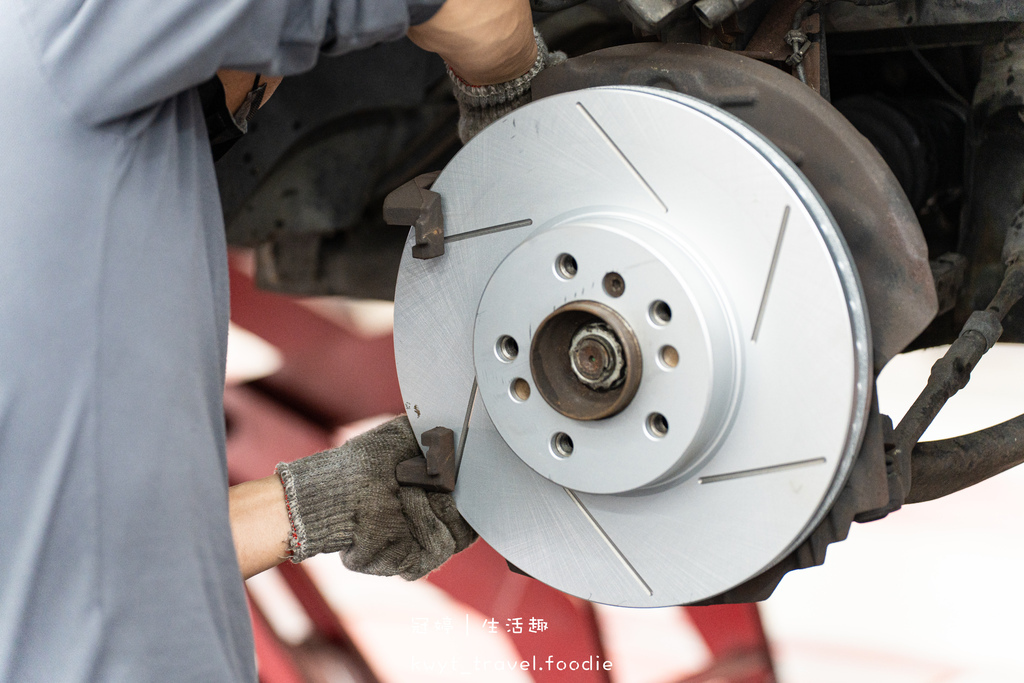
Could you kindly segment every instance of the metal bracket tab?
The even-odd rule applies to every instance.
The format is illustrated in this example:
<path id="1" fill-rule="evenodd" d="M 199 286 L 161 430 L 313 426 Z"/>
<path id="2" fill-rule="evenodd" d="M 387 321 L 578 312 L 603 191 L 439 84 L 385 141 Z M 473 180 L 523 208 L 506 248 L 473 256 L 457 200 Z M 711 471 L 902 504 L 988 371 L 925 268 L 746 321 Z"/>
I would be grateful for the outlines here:
<path id="1" fill-rule="evenodd" d="M 436 427 L 422 433 L 422 440 L 426 455 L 399 462 L 396 468 L 396 478 L 400 484 L 420 487 L 428 491 L 449 493 L 454 490 L 456 478 L 454 435 L 453 430 L 443 427 Z"/>
<path id="2" fill-rule="evenodd" d="M 383 207 L 384 220 L 388 225 L 411 226 L 415 229 L 416 243 L 412 248 L 413 257 L 419 259 L 430 259 L 444 254 L 444 222 L 440 195 L 429 189 L 441 172 L 433 172 L 420 175 L 392 191 L 385 199 Z"/>

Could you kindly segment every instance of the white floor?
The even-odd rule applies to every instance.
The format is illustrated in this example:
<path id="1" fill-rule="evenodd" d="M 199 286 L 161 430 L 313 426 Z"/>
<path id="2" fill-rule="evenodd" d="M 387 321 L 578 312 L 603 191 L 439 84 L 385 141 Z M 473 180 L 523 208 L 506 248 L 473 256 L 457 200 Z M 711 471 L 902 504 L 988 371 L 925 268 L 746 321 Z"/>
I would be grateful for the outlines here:
<path id="1" fill-rule="evenodd" d="M 1014 470 L 946 499 L 908 507 L 879 522 L 854 526 L 848 540 L 830 548 L 825 566 L 790 574 L 762 608 L 781 683 L 1004 683 L 1024 681 L 1024 469 Z M 475 624 L 483 619 L 427 583 L 365 577 L 345 572 L 335 556 L 310 560 L 318 583 L 346 621 L 384 680 L 393 683 L 445 681 L 529 681 L 522 672 L 498 671 L 496 663 L 518 659 L 505 637 L 464 626 L 468 618 Z M 709 655 L 680 610 L 598 609 L 617 683 L 666 683 L 705 666 Z M 969 388 L 951 402 L 925 438 L 942 438 L 977 429 L 1024 413 L 1024 347 L 997 346 L 981 363 Z M 883 373 L 878 390 L 882 409 L 897 420 L 923 385 L 936 352 L 927 350 L 902 357 Z M 273 572 L 250 580 L 250 588 L 281 630 L 297 642 L 308 632 L 308 623 L 290 607 Z M 474 660 L 492 662 L 486 673 L 474 668 Z"/>

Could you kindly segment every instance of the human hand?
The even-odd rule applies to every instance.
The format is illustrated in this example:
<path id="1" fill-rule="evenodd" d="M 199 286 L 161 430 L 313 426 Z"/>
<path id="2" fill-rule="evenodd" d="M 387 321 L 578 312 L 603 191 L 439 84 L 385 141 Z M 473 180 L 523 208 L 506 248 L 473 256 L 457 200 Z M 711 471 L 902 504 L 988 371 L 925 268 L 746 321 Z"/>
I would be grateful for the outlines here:
<path id="1" fill-rule="evenodd" d="M 530 83 L 540 70 L 565 60 L 565 55 L 560 52 L 551 53 L 533 26 L 529 0 L 447 0 L 429 21 L 409 29 L 408 36 L 415 43 L 424 49 L 438 53 L 446 61 L 460 107 L 459 135 L 465 143 L 490 123 L 531 100 Z"/>
<path id="2" fill-rule="evenodd" d="M 535 28 L 533 32 L 536 48 L 536 57 L 531 67 L 517 76 L 501 83 L 478 86 L 466 81 L 449 65 L 448 74 L 453 83 L 453 90 L 460 109 L 459 132 L 460 138 L 464 144 L 486 127 L 501 117 L 519 107 L 532 101 L 531 82 L 543 69 L 565 61 L 566 56 L 563 52 L 550 52 L 539 32 Z"/>
<path id="3" fill-rule="evenodd" d="M 536 50 L 532 32 L 533 24 L 529 0 L 447 0 L 429 21 L 409 28 L 408 36 L 416 44 L 426 50 L 438 53 L 454 72 L 473 85 L 484 85 L 500 83 L 517 77 L 529 70 L 536 57 Z"/>
<path id="4" fill-rule="evenodd" d="M 377 575 L 399 575 L 408 580 L 420 578 L 439 566 L 453 554 L 467 548 L 476 538 L 476 534 L 461 517 L 450 494 L 426 492 L 419 488 L 399 485 L 394 470 L 399 462 L 422 454 L 407 419 L 404 415 L 354 438 L 340 446 L 290 463 L 279 463 L 277 470 L 285 490 L 291 527 L 289 546 L 293 563 L 323 552 L 340 552 L 345 566 L 355 571 Z"/>

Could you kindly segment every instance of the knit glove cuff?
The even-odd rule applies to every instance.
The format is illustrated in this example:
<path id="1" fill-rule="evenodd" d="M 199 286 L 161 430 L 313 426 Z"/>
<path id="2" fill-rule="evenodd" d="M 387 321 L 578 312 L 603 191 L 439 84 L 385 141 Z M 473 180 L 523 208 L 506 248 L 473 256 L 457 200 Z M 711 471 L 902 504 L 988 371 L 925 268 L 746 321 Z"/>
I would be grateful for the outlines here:
<path id="1" fill-rule="evenodd" d="M 291 528 L 289 540 L 289 556 L 292 562 L 297 563 L 323 552 L 338 552 L 350 546 L 354 528 L 353 507 L 348 500 L 346 486 L 338 487 L 336 483 L 347 478 L 349 466 L 346 458 L 339 453 L 340 449 L 332 449 L 289 463 L 279 463 L 276 469 L 285 492 L 287 509 Z"/>
<path id="2" fill-rule="evenodd" d="M 453 83 L 453 91 L 460 108 L 459 135 L 463 143 L 467 142 L 486 126 L 522 105 L 532 101 L 531 82 L 543 69 L 560 63 L 566 60 L 566 54 L 559 51 L 551 52 L 535 27 L 534 36 L 537 47 L 537 57 L 532 67 L 524 74 L 514 79 L 499 84 L 479 86 L 470 85 L 448 67 L 447 72 Z"/>
<path id="3" fill-rule="evenodd" d="M 450 494 L 428 493 L 419 488 L 399 485 L 395 475 L 396 464 L 422 454 L 406 417 L 400 417 L 350 440 L 341 446 L 289 463 L 278 463 L 277 472 L 283 485 L 291 527 L 289 546 L 291 560 L 296 563 L 320 553 L 341 552 L 344 564 L 352 570 L 377 575 L 398 575 L 410 580 L 423 576 L 472 543 L 477 536 L 460 516 Z"/>

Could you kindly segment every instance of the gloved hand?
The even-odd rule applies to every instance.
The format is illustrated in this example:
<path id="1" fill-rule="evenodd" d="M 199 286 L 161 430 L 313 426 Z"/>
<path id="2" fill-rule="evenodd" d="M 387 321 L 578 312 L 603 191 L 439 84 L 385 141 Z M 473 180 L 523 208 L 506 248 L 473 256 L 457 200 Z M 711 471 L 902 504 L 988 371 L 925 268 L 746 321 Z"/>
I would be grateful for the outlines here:
<path id="1" fill-rule="evenodd" d="M 531 82 L 543 69 L 564 62 L 567 56 L 561 51 L 550 52 L 538 31 L 534 28 L 534 36 L 537 47 L 537 57 L 532 67 L 525 73 L 514 79 L 494 85 L 475 86 L 466 82 L 449 67 L 448 74 L 454 85 L 453 90 L 460 109 L 459 136 L 463 143 L 467 142 L 486 126 L 513 110 L 532 101 Z"/>
<path id="2" fill-rule="evenodd" d="M 340 446 L 290 463 L 278 463 L 277 472 L 284 488 L 292 530 L 289 545 L 292 562 L 298 562 L 320 553 L 340 551 L 345 566 L 354 571 L 377 575 L 399 575 L 408 580 L 418 579 L 444 563 L 451 555 L 468 547 L 476 538 L 476 534 L 460 516 L 450 494 L 426 492 L 419 488 L 399 485 L 395 475 L 396 464 L 422 454 L 407 417 L 402 416 L 354 438 Z"/>

